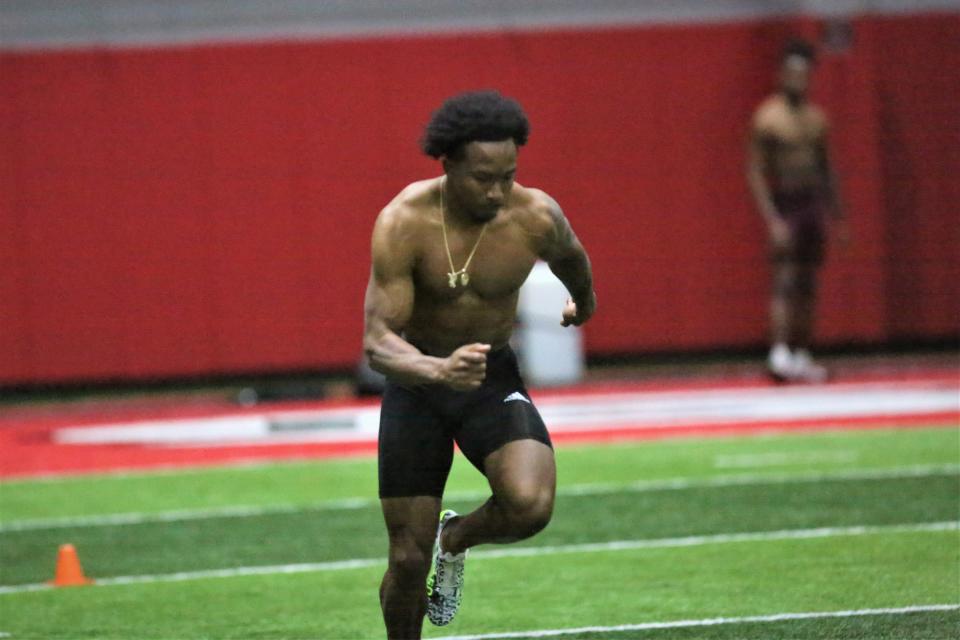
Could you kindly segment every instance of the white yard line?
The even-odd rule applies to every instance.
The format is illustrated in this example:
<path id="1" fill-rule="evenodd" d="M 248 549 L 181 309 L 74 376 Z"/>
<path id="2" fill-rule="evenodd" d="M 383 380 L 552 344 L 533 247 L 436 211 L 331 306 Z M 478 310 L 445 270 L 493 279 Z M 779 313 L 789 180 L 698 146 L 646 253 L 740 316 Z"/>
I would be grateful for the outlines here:
<path id="1" fill-rule="evenodd" d="M 827 481 L 877 480 L 905 478 L 917 478 L 960 473 L 960 464 L 943 464 L 833 472 L 816 472 L 784 474 L 749 474 L 723 475 L 705 478 L 683 477 L 659 480 L 649 480 L 626 484 L 608 484 L 596 483 L 573 485 L 558 488 L 558 496 L 602 495 L 627 492 L 644 492 L 773 484 L 801 483 Z M 247 517 L 315 511 L 350 510 L 372 507 L 380 502 L 375 498 L 352 497 L 302 505 L 287 504 L 256 506 L 241 505 L 202 509 L 189 509 L 150 513 L 139 512 L 52 518 L 26 519 L 0 524 L 0 533 L 64 528 L 136 525 L 147 523 L 187 521 L 220 518 Z M 452 492 L 445 496 L 446 501 L 484 499 L 490 494 L 486 491 Z"/>
<path id="2" fill-rule="evenodd" d="M 495 558 L 526 557 L 575 553 L 587 553 L 649 549 L 687 547 L 744 542 L 761 542 L 781 540 L 871 535 L 881 533 L 903 533 L 944 531 L 957 530 L 960 522 L 935 522 L 928 523 L 897 525 L 834 527 L 725 534 L 656 539 L 617 541 L 550 546 L 505 548 L 472 553 L 471 557 Z"/>
<path id="3" fill-rule="evenodd" d="M 774 451 L 759 453 L 733 454 L 722 454 L 714 457 L 713 466 L 720 469 L 743 469 L 790 465 L 796 466 L 827 463 L 849 465 L 857 461 L 860 452 L 853 450 L 833 450 L 825 449 L 806 451 Z"/>
<path id="4" fill-rule="evenodd" d="M 81 527 L 136 525 L 147 523 L 188 521 L 218 518 L 235 518 L 296 513 L 310 511 L 359 509 L 375 504 L 376 500 L 368 498 L 348 498 L 344 499 L 304 505 L 278 504 L 264 506 L 242 505 L 202 509 L 188 509 L 149 513 L 136 512 L 83 516 L 23 520 L 0 524 L 0 534 L 5 532 Z"/>
<path id="5" fill-rule="evenodd" d="M 734 388 L 604 393 L 533 397 L 551 433 L 632 428 L 669 430 L 691 426 L 745 424 L 875 417 L 879 418 L 957 412 L 960 408 L 956 385 L 930 381 L 922 385 L 869 383 L 789 388 Z M 376 442 L 379 422 L 379 406 L 273 410 L 248 414 L 132 421 L 94 425 L 68 426 L 56 429 L 52 437 L 59 444 L 87 445 L 130 444 L 184 448 L 306 443 Z"/>
<path id="6" fill-rule="evenodd" d="M 934 604 L 899 607 L 815 612 L 781 613 L 777 614 L 735 617 L 723 617 L 694 620 L 680 620 L 608 626 L 596 626 L 562 629 L 550 629 L 438 637 L 433 640 L 487 640 L 517 638 L 539 638 L 588 633 L 602 633 L 700 627 L 735 624 L 760 623 L 829 618 L 844 618 L 883 615 L 899 615 L 911 613 L 953 611 L 960 609 L 960 604 Z"/>
<path id="7" fill-rule="evenodd" d="M 626 540 L 606 542 L 476 551 L 470 555 L 474 559 L 487 559 L 529 557 L 575 553 L 614 552 L 658 548 L 684 548 L 715 544 L 721 544 L 868 535 L 952 531 L 960 530 L 960 521 L 937 522 L 897 525 L 835 527 L 708 535 L 639 540 Z M 95 584 L 102 586 L 168 582 L 215 578 L 336 571 L 386 565 L 386 558 L 360 558 L 329 562 L 245 567 L 164 574 L 129 576 L 96 579 Z M 0 595 L 53 589 L 48 583 L 0 586 Z"/>

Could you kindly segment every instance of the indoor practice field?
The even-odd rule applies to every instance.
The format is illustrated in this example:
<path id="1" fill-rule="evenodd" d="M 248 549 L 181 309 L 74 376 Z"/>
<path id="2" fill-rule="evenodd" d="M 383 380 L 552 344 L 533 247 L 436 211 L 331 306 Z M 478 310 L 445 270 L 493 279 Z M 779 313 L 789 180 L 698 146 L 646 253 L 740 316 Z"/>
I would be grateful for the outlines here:
<path id="1" fill-rule="evenodd" d="M 450 627 L 424 627 L 427 637 L 710 638 L 953 638 L 960 624 L 960 550 L 958 526 L 960 437 L 955 418 L 903 429 L 861 424 L 860 428 L 558 445 L 559 487 L 554 520 L 543 533 L 523 544 L 475 549 L 469 559 L 463 609 Z M 10 479 L 2 487 L 0 635 L 7 638 L 375 638 L 383 636 L 376 593 L 385 563 L 386 541 L 375 493 L 375 459 L 358 458 Z M 481 477 L 458 455 L 446 501 L 456 509 L 470 509 L 486 496 Z M 73 543 L 94 586 L 48 589 L 60 543 Z"/>
<path id="2" fill-rule="evenodd" d="M 960 0 L 269 0 L 0 0 L 0 640 L 960 640 Z"/>

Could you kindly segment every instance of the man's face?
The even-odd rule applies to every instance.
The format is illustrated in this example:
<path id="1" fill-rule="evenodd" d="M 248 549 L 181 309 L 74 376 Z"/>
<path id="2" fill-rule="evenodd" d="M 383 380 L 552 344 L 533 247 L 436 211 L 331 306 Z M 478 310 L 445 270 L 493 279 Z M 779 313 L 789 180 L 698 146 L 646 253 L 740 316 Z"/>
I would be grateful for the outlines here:
<path id="1" fill-rule="evenodd" d="M 508 204 L 516 172 L 517 162 L 517 148 L 512 138 L 504 141 L 490 142 L 471 142 L 465 145 L 459 158 L 446 163 L 448 187 L 455 196 L 459 206 L 476 221 L 485 222 L 494 218 L 499 210 Z"/>
<path id="2" fill-rule="evenodd" d="M 806 96 L 809 86 L 811 70 L 811 65 L 809 61 L 801 56 L 793 55 L 786 58 L 781 66 L 780 79 L 781 88 L 787 96 L 795 99 L 799 99 Z"/>

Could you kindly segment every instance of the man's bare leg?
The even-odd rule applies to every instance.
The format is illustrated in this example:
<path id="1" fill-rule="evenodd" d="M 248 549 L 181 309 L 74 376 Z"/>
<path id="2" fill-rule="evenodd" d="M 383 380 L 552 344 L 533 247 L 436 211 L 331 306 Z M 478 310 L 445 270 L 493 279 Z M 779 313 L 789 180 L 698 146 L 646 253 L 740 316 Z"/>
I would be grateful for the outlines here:
<path id="1" fill-rule="evenodd" d="M 812 338 L 817 293 L 816 286 L 816 267 L 812 265 L 798 265 L 796 272 L 796 278 L 795 289 L 797 293 L 794 307 L 794 320 L 792 328 L 791 345 L 797 349 L 809 349 Z"/>
<path id="2" fill-rule="evenodd" d="M 528 538 L 544 528 L 552 516 L 556 486 L 556 470 L 553 450 L 543 443 L 530 439 L 511 441 L 488 456 L 485 462 L 485 472 L 493 494 L 489 500 L 473 512 L 452 520 L 444 527 L 440 546 L 444 552 L 458 554 L 470 547 L 486 543 L 508 543 Z"/>
<path id="3" fill-rule="evenodd" d="M 380 601 L 389 640 L 420 639 L 426 607 L 425 583 L 432 559 L 432 553 L 441 500 L 433 496 L 400 497 L 381 499 L 382 508 L 389 536 L 389 550 L 388 567 L 380 587 Z"/>
<path id="4" fill-rule="evenodd" d="M 798 379 L 809 382 L 824 382 L 828 376 L 827 370 L 813 361 L 809 349 L 812 342 L 817 296 L 817 266 L 813 264 L 803 264 L 798 266 L 796 285 L 797 296 L 794 313 L 793 332 L 791 344 L 794 351 L 794 361 L 795 373 Z"/>
<path id="5" fill-rule="evenodd" d="M 790 380 L 793 376 L 792 348 L 796 333 L 797 321 L 797 291 L 798 265 L 791 261 L 781 259 L 774 262 L 773 285 L 770 307 L 771 348 L 767 364 L 770 374 L 779 380 Z"/>

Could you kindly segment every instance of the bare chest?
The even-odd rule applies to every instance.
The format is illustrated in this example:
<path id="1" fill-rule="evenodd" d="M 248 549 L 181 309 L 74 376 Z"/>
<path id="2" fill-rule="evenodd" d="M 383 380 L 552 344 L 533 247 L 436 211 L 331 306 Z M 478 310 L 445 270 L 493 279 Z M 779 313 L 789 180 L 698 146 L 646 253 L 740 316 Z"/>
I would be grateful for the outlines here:
<path id="1" fill-rule="evenodd" d="M 429 234 L 421 246 L 414 274 L 417 293 L 427 295 L 435 301 L 454 301 L 467 294 L 472 298 L 494 301 L 509 297 L 516 293 L 526 279 L 537 259 L 536 254 L 518 229 L 508 228 L 496 230 L 489 229 L 477 244 L 475 235 L 448 233 L 449 256 L 438 227 L 436 234 Z"/>
<path id="2" fill-rule="evenodd" d="M 777 146 L 785 150 L 798 150 L 815 148 L 820 142 L 823 136 L 823 127 L 819 120 L 811 114 L 792 114 L 784 113 L 778 117 L 771 123 L 769 131 Z"/>

